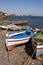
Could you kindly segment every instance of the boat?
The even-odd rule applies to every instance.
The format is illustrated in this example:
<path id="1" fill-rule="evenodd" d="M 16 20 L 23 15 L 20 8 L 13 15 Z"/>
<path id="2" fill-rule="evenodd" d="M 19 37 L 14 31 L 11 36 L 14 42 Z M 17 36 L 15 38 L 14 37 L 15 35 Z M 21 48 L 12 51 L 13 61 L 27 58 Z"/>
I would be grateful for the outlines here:
<path id="1" fill-rule="evenodd" d="M 13 31 L 17 30 L 21 30 L 23 28 L 20 26 L 18 26 L 14 24 L 9 24 L 11 25 L 7 25 L 9 31 L 10 30 L 15 30 Z"/>
<path id="2" fill-rule="evenodd" d="M 33 40 L 36 44 L 35 43 L 36 47 L 36 56 L 40 56 L 39 55 L 43 54 L 43 31 L 42 30 L 38 32 L 33 36 Z"/>
<path id="3" fill-rule="evenodd" d="M 13 24 L 3 23 L 5 24 L 0 24 L 0 28 L 2 29 L 9 30 L 21 30 L 22 28 L 23 27 L 19 26 Z"/>
<path id="4" fill-rule="evenodd" d="M 30 39 L 34 34 L 33 30 L 20 30 L 22 31 L 18 31 L 11 33 L 7 33 L 6 36 L 6 47 L 8 50 L 12 50 L 14 46 L 21 44 L 23 44 L 29 41 Z"/>
<path id="5" fill-rule="evenodd" d="M 0 24 L 0 28 L 3 29 L 7 29 L 7 25 L 2 24 L 1 26 Z"/>

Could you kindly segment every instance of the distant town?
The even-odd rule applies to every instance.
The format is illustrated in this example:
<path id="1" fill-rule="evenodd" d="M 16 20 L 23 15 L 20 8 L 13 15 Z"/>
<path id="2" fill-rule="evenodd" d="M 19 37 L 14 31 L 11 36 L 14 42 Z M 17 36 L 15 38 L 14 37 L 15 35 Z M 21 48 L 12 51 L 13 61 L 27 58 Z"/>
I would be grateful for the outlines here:
<path id="1" fill-rule="evenodd" d="M 0 18 L 6 16 L 33 16 L 29 14 L 30 15 L 26 15 L 24 13 L 23 15 L 11 14 L 3 12 L 0 11 Z"/>

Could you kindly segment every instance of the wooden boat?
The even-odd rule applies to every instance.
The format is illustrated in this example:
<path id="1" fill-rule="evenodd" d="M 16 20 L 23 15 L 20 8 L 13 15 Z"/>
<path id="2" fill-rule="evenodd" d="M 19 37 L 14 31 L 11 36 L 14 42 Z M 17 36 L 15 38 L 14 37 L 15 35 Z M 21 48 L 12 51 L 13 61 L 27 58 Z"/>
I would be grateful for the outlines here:
<path id="1" fill-rule="evenodd" d="M 33 36 L 34 32 L 31 30 L 21 30 L 23 31 L 18 31 L 8 34 L 7 32 L 6 37 L 6 46 L 8 50 L 14 49 L 13 48 L 14 46 L 19 44 L 23 44 L 29 41 L 32 36 Z"/>
<path id="2" fill-rule="evenodd" d="M 23 28 L 21 26 L 13 25 L 15 24 L 11 24 L 3 23 L 5 24 L 0 24 L 0 28 L 2 29 L 9 30 L 21 30 Z"/>
<path id="3" fill-rule="evenodd" d="M 37 32 L 33 37 L 33 39 L 36 43 L 36 56 L 43 54 L 43 32 L 39 31 L 41 32 Z"/>

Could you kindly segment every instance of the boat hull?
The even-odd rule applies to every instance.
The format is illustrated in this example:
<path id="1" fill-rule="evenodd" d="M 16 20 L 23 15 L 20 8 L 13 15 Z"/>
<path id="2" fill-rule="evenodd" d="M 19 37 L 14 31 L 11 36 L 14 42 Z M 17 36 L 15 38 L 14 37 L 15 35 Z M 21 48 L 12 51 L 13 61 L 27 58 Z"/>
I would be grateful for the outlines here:
<path id="1" fill-rule="evenodd" d="M 37 46 L 36 56 L 38 56 L 42 54 L 43 54 L 43 45 L 41 46 Z"/>
<path id="2" fill-rule="evenodd" d="M 6 39 L 6 45 L 8 50 L 12 50 L 16 45 L 23 44 L 29 41 L 30 39 L 28 36 L 27 38 L 17 39 Z"/>

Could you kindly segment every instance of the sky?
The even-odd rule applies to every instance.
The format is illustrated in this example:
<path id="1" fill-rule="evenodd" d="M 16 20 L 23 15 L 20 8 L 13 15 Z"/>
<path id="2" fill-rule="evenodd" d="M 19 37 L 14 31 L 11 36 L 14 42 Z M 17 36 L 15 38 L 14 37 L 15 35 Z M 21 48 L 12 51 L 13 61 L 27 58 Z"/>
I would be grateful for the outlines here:
<path id="1" fill-rule="evenodd" d="M 39 16 L 43 16 L 43 0 L 0 0 L 0 11 L 7 13 L 20 15 L 26 15 Z"/>

